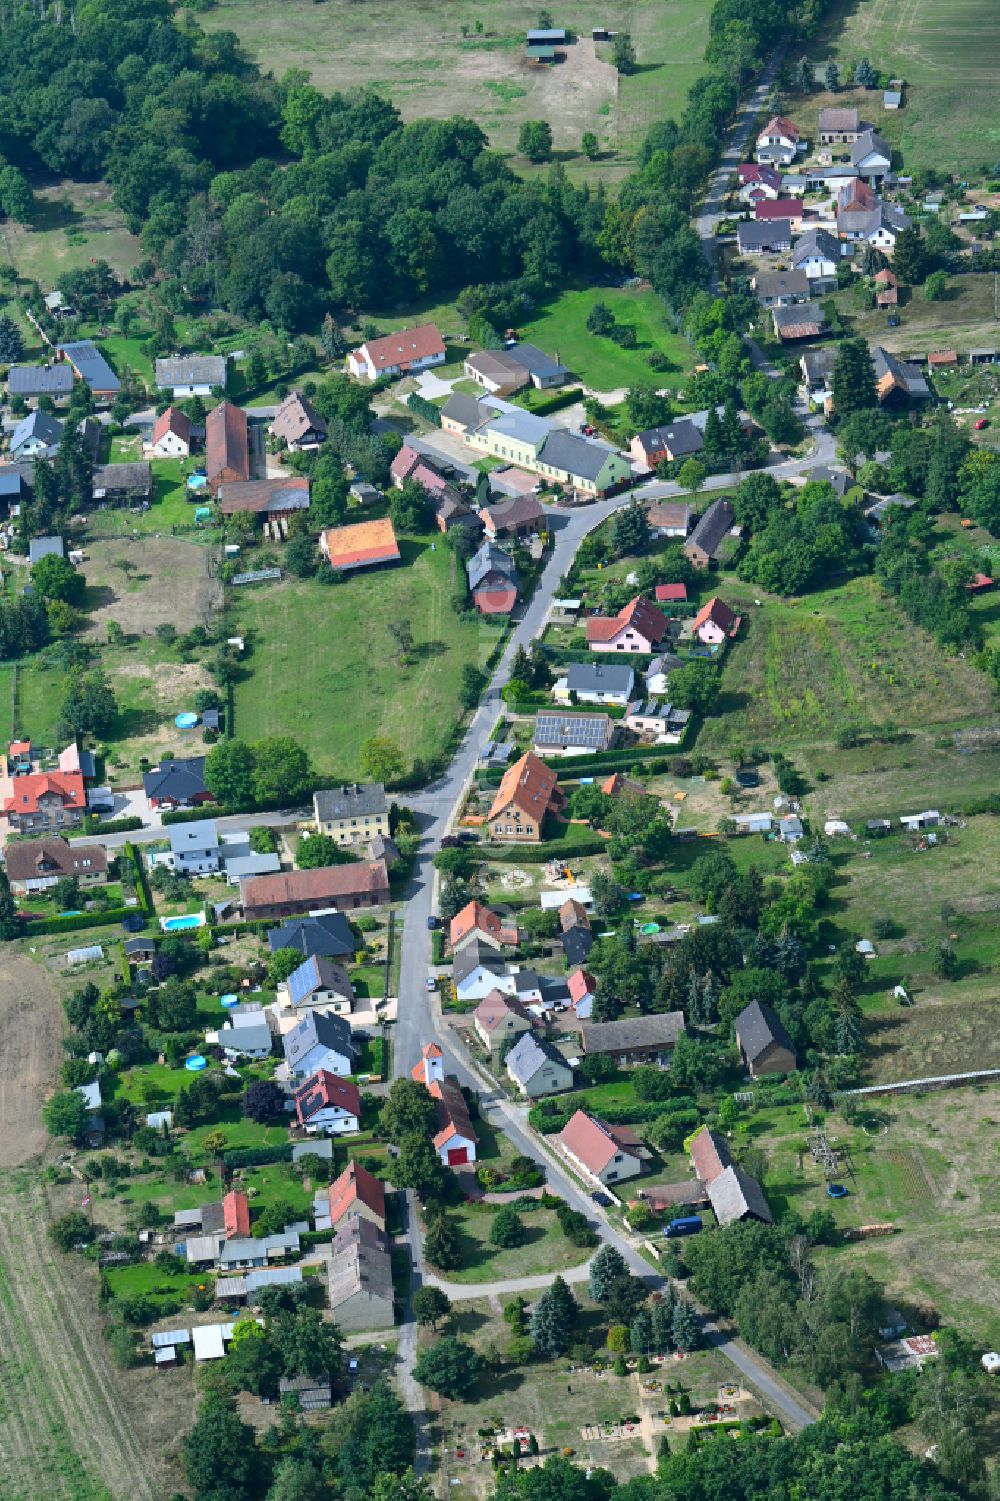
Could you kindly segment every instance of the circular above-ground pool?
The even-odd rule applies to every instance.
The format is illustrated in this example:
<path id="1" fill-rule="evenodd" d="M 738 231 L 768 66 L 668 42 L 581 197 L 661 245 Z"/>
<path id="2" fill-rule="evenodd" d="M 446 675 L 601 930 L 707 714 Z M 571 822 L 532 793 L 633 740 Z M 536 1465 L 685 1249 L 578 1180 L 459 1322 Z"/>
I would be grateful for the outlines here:
<path id="1" fill-rule="evenodd" d="M 176 932 L 199 928 L 205 924 L 205 917 L 203 913 L 160 918 L 161 929 L 165 932 Z"/>
<path id="2" fill-rule="evenodd" d="M 188 489 L 194 491 L 198 491 L 207 487 L 208 481 L 207 473 L 200 471 L 191 474 L 186 481 Z"/>
<path id="3" fill-rule="evenodd" d="M 184 1065 L 185 1069 L 192 1072 L 196 1072 L 204 1070 L 207 1066 L 207 1061 L 205 1057 L 201 1055 L 194 1055 L 187 1058 Z"/>
<path id="4" fill-rule="evenodd" d="M 829 1197 L 836 1199 L 847 1197 L 848 1191 L 845 1185 L 835 1183 L 827 1185 L 827 1193 Z"/>
<path id="5" fill-rule="evenodd" d="M 239 1004 L 239 998 L 237 994 L 233 993 L 228 993 L 220 997 L 220 1003 L 224 1008 L 231 1009 L 235 1007 Z"/>
<path id="6" fill-rule="evenodd" d="M 191 712 L 183 712 L 175 715 L 175 726 L 180 729 L 188 729 L 193 728 L 197 725 L 199 717 L 197 713 Z"/>

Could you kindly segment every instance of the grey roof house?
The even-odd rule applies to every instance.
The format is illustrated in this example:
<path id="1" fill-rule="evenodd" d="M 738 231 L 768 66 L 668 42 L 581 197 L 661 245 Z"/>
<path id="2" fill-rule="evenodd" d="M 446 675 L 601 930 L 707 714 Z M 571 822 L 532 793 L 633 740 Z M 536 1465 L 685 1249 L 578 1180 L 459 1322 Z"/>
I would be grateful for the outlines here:
<path id="1" fill-rule="evenodd" d="M 342 1078 L 351 1074 L 357 1050 L 352 1038 L 350 1024 L 344 1017 L 319 1010 L 306 1012 L 296 1026 L 283 1036 L 284 1057 L 295 1079 L 306 1079 L 321 1068 Z"/>
<path id="2" fill-rule="evenodd" d="M 572 1087 L 573 1070 L 562 1055 L 548 1042 L 538 1038 L 532 1032 L 524 1032 L 506 1056 L 506 1072 L 522 1096 L 533 1099 L 553 1094 Z"/>
<path id="3" fill-rule="evenodd" d="M 56 399 L 69 395 L 72 390 L 74 377 L 72 370 L 65 362 L 51 365 L 11 365 L 8 375 L 8 392 L 11 397 L 20 396 L 26 400 L 46 395 Z"/>
<path id="4" fill-rule="evenodd" d="M 29 543 L 29 564 L 34 564 L 44 557 L 49 556 L 65 557 L 65 546 L 61 536 L 45 536 L 31 539 Z"/>
<path id="5" fill-rule="evenodd" d="M 175 398 L 197 395 L 209 395 L 215 387 L 225 387 L 227 376 L 227 359 L 223 356 L 187 356 L 156 359 L 155 365 L 155 381 L 158 389 L 171 391 Z"/>
<path id="6" fill-rule="evenodd" d="M 760 1183 L 738 1166 L 732 1165 L 707 1184 L 707 1192 L 712 1209 L 720 1228 L 725 1228 L 730 1224 L 749 1219 L 768 1224 L 774 1222 Z"/>
<path id="7" fill-rule="evenodd" d="M 331 912 L 313 916 L 293 917 L 281 925 L 270 930 L 267 935 L 269 948 L 272 953 L 284 948 L 294 948 L 305 957 L 315 955 L 334 959 L 352 957 L 357 946 L 348 918 L 340 912 Z"/>
<path id="8" fill-rule="evenodd" d="M 580 702 L 608 703 L 626 706 L 633 696 L 635 684 L 635 673 L 631 667 L 623 663 L 574 663 L 569 664 L 566 680 L 566 693 L 575 694 Z"/>
<path id="9" fill-rule="evenodd" d="M 91 340 L 80 340 L 60 345 L 58 350 L 70 364 L 79 378 L 89 386 L 95 398 L 114 396 L 121 388 L 121 383 L 102 354 Z"/>
<path id="10" fill-rule="evenodd" d="M 48 413 L 40 410 L 34 410 L 18 422 L 9 439 L 9 449 L 12 459 L 51 458 L 57 452 L 62 435 L 62 423 Z"/>

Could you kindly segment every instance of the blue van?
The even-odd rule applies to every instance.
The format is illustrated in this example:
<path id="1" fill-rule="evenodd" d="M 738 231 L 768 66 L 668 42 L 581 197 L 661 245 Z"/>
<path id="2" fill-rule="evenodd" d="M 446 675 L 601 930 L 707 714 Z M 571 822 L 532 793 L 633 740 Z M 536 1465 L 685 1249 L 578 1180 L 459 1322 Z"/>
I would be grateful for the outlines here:
<path id="1" fill-rule="evenodd" d="M 664 1229 L 663 1234 L 668 1238 L 673 1238 L 696 1234 L 702 1230 L 703 1224 L 701 1217 L 697 1215 L 674 1218 Z"/>

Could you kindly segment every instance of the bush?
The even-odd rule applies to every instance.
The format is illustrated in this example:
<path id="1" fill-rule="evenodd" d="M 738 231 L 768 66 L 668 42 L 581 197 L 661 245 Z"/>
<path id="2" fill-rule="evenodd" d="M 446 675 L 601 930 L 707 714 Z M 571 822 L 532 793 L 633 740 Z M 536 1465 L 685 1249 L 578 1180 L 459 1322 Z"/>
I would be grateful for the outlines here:
<path id="1" fill-rule="evenodd" d="M 223 1164 L 228 1169 L 242 1168 L 291 1161 L 292 1157 L 292 1143 L 284 1143 L 268 1147 L 237 1149 L 226 1151 L 221 1154 Z"/>
<path id="2" fill-rule="evenodd" d="M 121 922 L 136 909 L 121 907 L 114 907 L 99 911 L 69 916 L 49 918 L 32 922 L 26 926 L 26 932 L 32 935 L 55 934 L 67 932 L 82 931 L 90 928 L 110 926 Z"/>

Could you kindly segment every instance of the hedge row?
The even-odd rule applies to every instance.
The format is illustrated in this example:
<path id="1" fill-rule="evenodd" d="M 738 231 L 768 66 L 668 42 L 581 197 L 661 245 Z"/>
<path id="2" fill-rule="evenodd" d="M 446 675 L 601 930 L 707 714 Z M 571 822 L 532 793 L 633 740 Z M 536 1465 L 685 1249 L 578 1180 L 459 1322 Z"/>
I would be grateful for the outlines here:
<path id="1" fill-rule="evenodd" d="M 228 1169 L 251 1167 L 292 1160 L 292 1142 L 287 1142 L 272 1146 L 231 1150 L 222 1153 L 223 1164 Z"/>
<path id="2" fill-rule="evenodd" d="M 240 811 L 221 804 L 212 803 L 198 808 L 191 808 L 168 810 L 163 812 L 161 820 L 163 825 L 178 824 L 233 815 Z"/>
<path id="3" fill-rule="evenodd" d="M 574 404 L 582 399 L 582 390 L 578 387 L 571 387 L 557 391 L 549 397 L 538 401 L 526 401 L 517 403 L 534 415 L 543 416 L 557 411 Z"/>
<path id="4" fill-rule="evenodd" d="M 417 392 L 411 392 L 406 399 L 407 406 L 414 412 L 435 427 L 441 427 L 441 418 L 440 409 L 432 402 Z"/>
<path id="5" fill-rule="evenodd" d="M 68 932 L 81 931 L 94 927 L 103 927 L 120 923 L 134 910 L 123 907 L 113 907 L 105 910 L 44 919 L 24 924 L 24 935 L 41 935 Z"/>
<path id="6" fill-rule="evenodd" d="M 665 759 L 683 752 L 684 743 L 689 737 L 695 720 L 693 716 L 685 729 L 681 742 L 676 745 L 641 746 L 625 747 L 597 754 L 568 757 L 552 757 L 545 763 L 557 771 L 596 771 L 611 770 L 636 763 Z"/>
<path id="7" fill-rule="evenodd" d="M 97 816 L 89 814 L 84 817 L 84 833 L 102 834 L 132 832 L 144 827 L 143 820 L 137 816 L 126 817 L 107 821 L 103 821 Z"/>
<path id="8" fill-rule="evenodd" d="M 607 841 L 596 834 L 591 838 L 569 841 L 549 840 L 537 845 L 504 844 L 500 845 L 482 845 L 475 851 L 482 859 L 497 861 L 508 861 L 514 858 L 520 863 L 541 863 L 555 859 L 570 860 L 601 853 L 607 850 Z"/>
<path id="9" fill-rule="evenodd" d="M 146 868 L 140 854 L 131 842 L 126 842 L 122 848 L 123 861 L 132 867 L 136 892 L 140 909 L 147 918 L 155 915 L 155 909 L 148 883 Z"/>
<path id="10" fill-rule="evenodd" d="M 678 1097 L 655 1101 L 635 1101 L 631 1104 L 602 1106 L 599 1111 L 600 1118 L 613 1125 L 646 1124 L 666 1114 L 672 1114 L 678 1111 L 696 1109 L 696 1102 L 689 1097 Z M 587 1108 L 579 1100 L 566 1109 L 548 1109 L 543 1105 L 534 1106 L 529 1112 L 528 1119 L 533 1129 L 544 1135 L 554 1134 L 562 1130 L 578 1108 Z"/>

